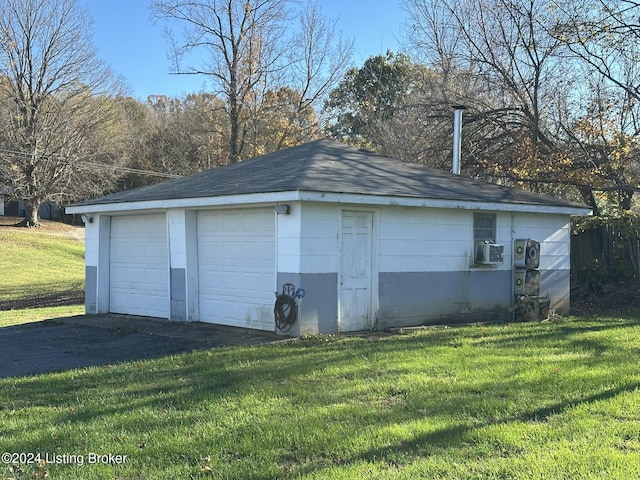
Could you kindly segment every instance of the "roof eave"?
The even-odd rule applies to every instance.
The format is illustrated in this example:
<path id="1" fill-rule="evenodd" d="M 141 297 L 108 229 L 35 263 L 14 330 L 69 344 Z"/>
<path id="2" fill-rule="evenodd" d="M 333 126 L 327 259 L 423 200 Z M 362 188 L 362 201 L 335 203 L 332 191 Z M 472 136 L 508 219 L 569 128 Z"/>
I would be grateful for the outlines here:
<path id="1" fill-rule="evenodd" d="M 452 209 L 497 211 L 544 213 L 572 215 L 589 215 L 593 212 L 587 207 L 559 205 L 552 205 L 500 202 L 487 202 L 445 199 L 434 199 L 422 197 L 409 197 L 351 194 L 339 194 L 316 192 L 300 192 L 300 200 L 336 203 L 403 206 L 410 207 L 422 207 Z"/>
<path id="2" fill-rule="evenodd" d="M 423 197 L 412 197 L 306 191 L 290 191 L 178 199 L 96 204 L 77 204 L 66 207 L 67 214 L 100 213 L 123 214 L 127 212 L 139 212 L 182 208 L 187 209 L 212 208 L 234 206 L 255 206 L 259 204 L 272 204 L 297 201 L 306 201 L 347 204 L 361 204 L 381 206 L 385 205 L 414 207 L 519 212 L 559 214 L 568 215 L 592 215 L 591 209 L 577 205 L 548 205 L 532 203 L 486 202 L 445 199 L 434 199 Z"/>

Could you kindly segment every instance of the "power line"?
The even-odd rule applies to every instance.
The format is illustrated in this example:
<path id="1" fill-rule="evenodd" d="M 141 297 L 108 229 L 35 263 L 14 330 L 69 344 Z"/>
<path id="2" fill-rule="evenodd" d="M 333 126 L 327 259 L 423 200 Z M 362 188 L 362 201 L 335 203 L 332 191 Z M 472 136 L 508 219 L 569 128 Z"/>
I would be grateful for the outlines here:
<path id="1" fill-rule="evenodd" d="M 117 166 L 97 163 L 93 162 L 85 161 L 80 161 L 79 164 L 86 165 L 90 165 L 99 168 L 122 171 L 122 172 L 138 174 L 168 178 L 178 178 L 182 177 L 181 175 L 158 172 L 127 167 Z"/>
<path id="2" fill-rule="evenodd" d="M 181 175 L 159 172 L 128 167 L 104 164 L 87 161 L 75 161 L 74 165 L 89 165 L 98 168 L 120 171 L 125 173 L 129 173 L 152 176 L 167 178 L 179 178 L 183 176 Z M 25 158 L 29 158 L 31 156 L 25 152 L 21 152 L 4 149 L 0 149 L 0 154 L 6 154 Z M 45 160 L 51 160 L 56 156 L 41 157 Z M 63 157 L 57 156 L 61 158 Z"/>

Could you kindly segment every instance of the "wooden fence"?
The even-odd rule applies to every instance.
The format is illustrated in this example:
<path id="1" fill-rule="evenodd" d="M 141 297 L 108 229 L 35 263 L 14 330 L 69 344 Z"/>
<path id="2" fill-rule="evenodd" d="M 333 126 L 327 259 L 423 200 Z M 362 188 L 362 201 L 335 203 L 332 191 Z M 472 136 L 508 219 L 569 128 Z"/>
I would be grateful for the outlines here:
<path id="1" fill-rule="evenodd" d="M 630 238 L 628 231 L 615 224 L 601 224 L 572 235 L 571 242 L 571 288 L 586 288 L 591 289 L 613 282 L 640 279 L 640 238 Z"/>

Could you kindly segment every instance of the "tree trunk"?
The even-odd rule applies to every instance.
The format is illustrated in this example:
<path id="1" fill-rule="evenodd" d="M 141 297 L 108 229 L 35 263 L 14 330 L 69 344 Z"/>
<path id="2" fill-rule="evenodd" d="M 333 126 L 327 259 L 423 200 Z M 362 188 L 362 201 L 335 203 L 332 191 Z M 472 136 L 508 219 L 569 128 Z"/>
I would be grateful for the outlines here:
<path id="1" fill-rule="evenodd" d="M 40 227 L 42 226 L 39 221 L 38 212 L 40 205 L 38 202 L 25 202 L 25 219 L 17 225 L 27 227 Z"/>
<path id="2" fill-rule="evenodd" d="M 592 190 L 587 187 L 580 187 L 580 192 L 583 199 L 588 206 L 592 208 L 592 212 L 593 216 L 599 216 L 600 212 L 594 195 Z"/>
<path id="3" fill-rule="evenodd" d="M 632 206 L 632 201 L 635 191 L 627 189 L 622 189 L 620 196 L 620 207 L 621 211 L 626 211 L 631 210 Z"/>
<path id="4" fill-rule="evenodd" d="M 240 107 L 238 104 L 238 97 L 235 91 L 237 83 L 235 79 L 235 74 L 232 74 L 231 79 L 231 93 L 229 95 L 229 101 L 230 107 L 229 112 L 230 128 L 229 163 L 233 164 L 237 163 L 240 159 L 241 154 L 240 149 L 240 131 L 241 127 L 240 112 Z"/>

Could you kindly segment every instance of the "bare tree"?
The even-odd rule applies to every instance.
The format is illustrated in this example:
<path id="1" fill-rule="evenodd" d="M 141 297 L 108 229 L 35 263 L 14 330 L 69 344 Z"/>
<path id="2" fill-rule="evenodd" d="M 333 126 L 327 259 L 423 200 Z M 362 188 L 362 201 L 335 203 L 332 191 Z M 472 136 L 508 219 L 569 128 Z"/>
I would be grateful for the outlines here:
<path id="1" fill-rule="evenodd" d="M 260 85 L 281 68 L 279 52 L 275 47 L 283 45 L 281 41 L 285 34 L 286 0 L 267 0 L 255 3 L 242 0 L 156 0 L 151 4 L 156 16 L 185 27 L 178 35 L 169 27 L 166 32 L 172 44 L 173 71 L 178 74 L 205 75 L 213 80 L 221 96 L 226 99 L 226 112 L 229 118 L 229 157 L 231 164 L 241 160 L 244 146 L 245 124 L 243 120 L 252 97 Z M 199 65 L 182 66 L 190 53 L 204 51 L 206 59 Z"/>
<path id="2" fill-rule="evenodd" d="M 556 7 L 558 11 L 557 21 L 548 33 L 568 48 L 574 58 L 579 59 L 592 72 L 608 81 L 613 85 L 623 90 L 636 100 L 640 100 L 640 67 L 638 63 L 638 46 L 640 42 L 640 2 L 633 0 L 557 0 Z"/>
<path id="3" fill-rule="evenodd" d="M 555 100 L 561 77 L 566 79 L 566 71 L 557 55 L 560 42 L 546 34 L 548 18 L 543 15 L 546 0 L 459 0 L 452 2 L 448 0 L 405 0 L 406 7 L 413 16 L 413 25 L 420 26 L 411 33 L 410 40 L 420 51 L 427 63 L 441 69 L 450 81 L 458 81 L 462 78 L 459 74 L 472 75 L 478 80 L 465 93 L 468 98 L 457 98 L 464 103 L 470 103 L 477 111 L 492 112 L 494 119 L 498 110 L 509 117 L 509 123 L 516 121 L 525 128 L 536 148 L 549 148 L 554 144 L 547 130 L 552 127 L 548 122 L 547 109 Z"/>
<path id="4" fill-rule="evenodd" d="M 496 181 L 523 186 L 535 190 L 564 195 L 567 176 L 561 176 L 571 169 L 559 160 L 565 158 L 566 127 L 575 117 L 560 119 L 558 112 L 574 115 L 568 106 L 584 86 L 576 64 L 567 60 L 564 42 L 548 33 L 556 26 L 559 18 L 552 0 L 403 0 L 411 19 L 408 39 L 416 54 L 441 75 L 444 98 L 467 105 L 463 146 L 466 172 Z"/>
<path id="5" fill-rule="evenodd" d="M 306 116 L 311 109 L 319 109 L 331 90 L 339 84 L 350 63 L 353 49 L 353 41 L 345 39 L 336 31 L 336 22 L 328 20 L 323 14 L 317 1 L 311 0 L 302 5 L 298 15 L 299 27 L 299 32 L 294 38 L 293 47 L 291 52 L 288 85 L 299 92 L 299 99 L 295 106 L 295 114 L 289 124 L 294 127 L 301 116 Z M 287 132 L 283 132 L 278 142 L 279 149 L 287 139 Z M 314 125 L 310 128 L 317 130 L 320 125 Z"/>
<path id="6" fill-rule="evenodd" d="M 79 7 L 75 0 L 1 0 L 0 8 L 0 181 L 9 186 L 15 199 L 24 201 L 26 213 L 24 225 L 35 226 L 39 224 L 38 209 L 44 202 L 51 201 L 59 203 L 103 191 L 112 178 L 109 169 L 95 175 L 95 164 L 106 162 L 97 144 L 100 129 L 110 122 L 114 111 L 108 97 L 117 91 L 118 83 L 96 57 L 91 40 L 91 22 L 85 10 Z"/>
<path id="7" fill-rule="evenodd" d="M 338 81 L 350 56 L 350 44 L 338 41 L 334 46 L 335 33 L 332 25 L 324 20 L 316 3 L 302 6 L 299 29 L 294 21 L 295 3 L 291 0 L 263 0 L 255 3 L 245 0 L 156 0 L 151 4 L 155 15 L 167 22 L 167 35 L 171 42 L 172 70 L 175 74 L 203 75 L 212 80 L 216 95 L 225 100 L 225 113 L 229 120 L 229 161 L 233 164 L 251 154 L 247 146 L 256 140 L 256 126 L 259 122 L 264 98 L 267 93 L 289 88 L 301 92 L 296 110 L 298 115 L 305 115 L 308 108 L 315 103 Z M 287 137 L 286 129 L 277 145 L 283 146 Z M 199 55 L 205 58 L 201 63 L 194 59 Z"/>

